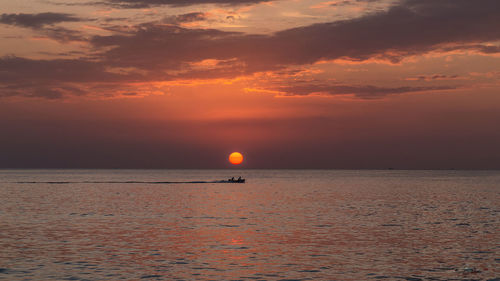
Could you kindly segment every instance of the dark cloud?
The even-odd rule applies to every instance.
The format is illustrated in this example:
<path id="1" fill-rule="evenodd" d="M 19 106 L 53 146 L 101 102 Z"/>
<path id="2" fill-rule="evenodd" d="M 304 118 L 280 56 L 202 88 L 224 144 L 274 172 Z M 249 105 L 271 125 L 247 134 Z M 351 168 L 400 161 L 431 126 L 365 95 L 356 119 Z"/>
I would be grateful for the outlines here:
<path id="1" fill-rule="evenodd" d="M 355 19 L 314 25 L 286 30 L 267 36 L 236 33 L 210 29 L 184 29 L 179 27 L 159 26 L 152 24 L 140 26 L 133 35 L 96 36 L 92 42 L 96 47 L 115 47 L 105 54 L 105 59 L 112 64 L 127 65 L 143 68 L 155 67 L 160 64 L 167 68 L 178 67 L 182 64 L 207 59 L 225 60 L 235 58 L 243 62 L 247 73 L 258 71 L 278 69 L 284 66 L 308 64 L 323 60 L 343 58 L 360 61 L 376 57 L 396 62 L 410 55 L 416 55 L 432 51 L 461 50 L 472 50 L 488 53 L 497 51 L 498 46 L 480 44 L 486 42 L 493 42 L 500 39 L 500 3 L 495 0 L 470 1 L 466 0 L 406 0 L 386 11 L 368 15 Z"/>
<path id="2" fill-rule="evenodd" d="M 424 81 L 443 80 L 450 80 L 462 78 L 458 75 L 449 75 L 439 74 L 435 74 L 433 75 L 420 75 L 416 77 L 410 77 L 405 79 L 408 80 L 413 80 Z"/>
<path id="3" fill-rule="evenodd" d="M 356 5 L 356 4 L 369 2 L 370 3 L 376 2 L 379 0 L 342 0 L 344 1 L 339 1 L 331 3 L 329 5 L 334 7 L 350 5 Z"/>
<path id="4" fill-rule="evenodd" d="M 61 99 L 67 96 L 84 95 L 80 89 L 73 87 L 69 87 L 60 85 L 53 87 L 49 85 L 43 84 L 39 84 L 33 85 L 25 84 L 19 85 L 14 84 L 0 88 L 0 97 L 13 97 L 15 96 L 31 98 L 40 98 L 52 100 Z"/>
<path id="5" fill-rule="evenodd" d="M 59 26 L 55 27 L 54 24 L 66 22 L 77 22 L 85 20 L 69 14 L 59 13 L 52 13 L 29 14 L 4 14 L 0 15 L 0 23 L 22 27 L 31 28 L 36 31 L 40 35 L 62 43 L 66 43 L 76 41 L 88 41 L 82 32 L 65 28 Z"/>
<path id="6" fill-rule="evenodd" d="M 176 25 L 184 23 L 188 23 L 192 22 L 203 21 L 207 19 L 207 15 L 205 13 L 199 12 L 192 12 L 194 13 L 190 13 L 179 15 L 167 17 L 162 21 L 163 23 L 174 24 Z"/>
<path id="7" fill-rule="evenodd" d="M 61 27 L 52 27 L 48 28 L 44 28 L 41 33 L 53 40 L 57 41 L 61 43 L 65 43 L 79 41 L 88 41 L 88 39 L 85 35 L 85 34 L 79 31 L 69 29 Z"/>
<path id="8" fill-rule="evenodd" d="M 242 40 L 247 40 L 248 36 L 240 33 L 232 32 L 226 32 L 213 29 L 189 29 L 173 26 L 148 24 L 140 26 L 132 36 L 128 35 L 97 36 L 93 38 L 92 43 L 95 47 L 101 48 L 106 47 L 115 47 L 104 54 L 104 59 L 108 64 L 118 66 L 132 66 L 147 70 L 153 70 L 162 68 L 168 70 L 177 70 L 185 64 L 211 58 L 222 60 L 226 59 L 237 58 L 240 54 L 241 50 L 234 50 L 227 52 L 226 48 L 231 44 L 235 44 Z"/>
<path id="9" fill-rule="evenodd" d="M 287 30 L 277 33 L 273 39 L 290 48 L 283 48 L 282 59 L 285 63 L 292 57 L 295 63 L 310 63 L 322 59 L 334 59 L 344 57 L 356 60 L 364 60 L 378 56 L 397 62 L 406 56 L 420 54 L 431 51 L 451 43 L 456 44 L 455 48 L 460 49 L 460 45 L 471 43 L 494 41 L 500 39 L 500 22 L 497 18 L 500 14 L 500 2 L 493 0 L 470 1 L 466 0 L 406 0 L 392 7 L 386 11 L 368 15 L 355 19 L 337 22 L 319 24 Z"/>
<path id="10" fill-rule="evenodd" d="M 387 96 L 417 92 L 428 92 L 444 90 L 456 89 L 456 87 L 446 86 L 415 87 L 406 86 L 398 87 L 384 87 L 369 85 L 356 85 L 334 84 L 318 84 L 298 83 L 295 85 L 284 86 L 274 89 L 288 96 L 292 96 L 299 95 L 303 96 L 315 94 L 332 95 L 352 95 L 358 98 L 365 99 L 375 99 L 382 98 Z"/>
<path id="11" fill-rule="evenodd" d="M 21 13 L 17 14 L 4 14 L 0 15 L 0 23 L 24 27 L 33 28 L 40 28 L 46 25 L 52 25 L 57 23 L 66 22 L 76 22 L 84 20 L 70 14 L 61 13 L 57 13 L 47 12 L 48 13 L 28 14 Z"/>
<path id="12" fill-rule="evenodd" d="M 165 5 L 176 6 L 186 6 L 204 4 L 211 4 L 234 5 L 238 5 L 253 4 L 271 1 L 269 0 L 109 0 L 102 3 L 114 6 L 120 8 L 147 8 L 153 6 Z"/>
<path id="13" fill-rule="evenodd" d="M 106 71 L 106 66 L 101 63 L 76 59 L 36 60 L 10 56 L 0 58 L 0 83 L 13 83 L 31 81 L 34 83 L 51 82 L 57 83 L 72 82 L 82 83 L 100 81 L 121 81 L 121 79 L 130 79 L 132 77 L 115 74 Z"/>
<path id="14" fill-rule="evenodd" d="M 53 99 L 62 98 L 66 96 L 85 95 L 89 93 L 85 88 L 90 88 L 95 84 L 101 84 L 112 85 L 111 88 L 120 88 L 119 84 L 125 82 L 142 81 L 144 78 L 137 74 L 119 73 L 110 72 L 107 67 L 103 63 L 88 60 L 78 59 L 37 60 L 8 56 L 0 58 L 0 97 L 9 97 L 13 96 L 34 97 Z M 107 88 L 108 92 L 113 92 Z"/>

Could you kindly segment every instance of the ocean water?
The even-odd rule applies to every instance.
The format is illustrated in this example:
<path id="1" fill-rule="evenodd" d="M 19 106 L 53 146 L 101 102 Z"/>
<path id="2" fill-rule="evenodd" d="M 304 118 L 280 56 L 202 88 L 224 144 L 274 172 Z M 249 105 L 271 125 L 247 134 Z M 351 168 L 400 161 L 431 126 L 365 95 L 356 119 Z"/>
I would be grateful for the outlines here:
<path id="1" fill-rule="evenodd" d="M 0 170 L 0 280 L 380 280 L 500 280 L 500 219 L 500 171 L 349 171 L 327 170 Z M 248 180 L 245 184 L 221 183 L 203 183 L 240 175 Z M 201 183 L 152 183 L 157 182 L 197 182 Z"/>

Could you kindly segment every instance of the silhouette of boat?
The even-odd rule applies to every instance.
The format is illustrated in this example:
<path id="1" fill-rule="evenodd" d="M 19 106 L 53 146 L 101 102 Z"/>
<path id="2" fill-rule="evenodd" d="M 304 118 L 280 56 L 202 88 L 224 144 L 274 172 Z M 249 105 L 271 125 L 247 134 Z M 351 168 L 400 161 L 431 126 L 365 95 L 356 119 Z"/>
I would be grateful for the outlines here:
<path id="1" fill-rule="evenodd" d="M 245 179 L 241 178 L 239 179 L 231 179 L 219 181 L 222 183 L 245 183 Z"/>

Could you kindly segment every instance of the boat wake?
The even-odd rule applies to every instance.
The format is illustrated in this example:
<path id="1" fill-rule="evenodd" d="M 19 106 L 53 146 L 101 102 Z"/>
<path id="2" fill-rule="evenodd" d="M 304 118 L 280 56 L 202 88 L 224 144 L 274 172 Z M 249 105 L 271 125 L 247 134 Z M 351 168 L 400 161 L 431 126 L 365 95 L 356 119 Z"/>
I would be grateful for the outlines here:
<path id="1" fill-rule="evenodd" d="M 216 180 L 212 181 L 19 181 L 14 183 L 23 184 L 190 184 L 211 183 L 242 183 L 245 181 L 241 182 L 228 180 Z"/>

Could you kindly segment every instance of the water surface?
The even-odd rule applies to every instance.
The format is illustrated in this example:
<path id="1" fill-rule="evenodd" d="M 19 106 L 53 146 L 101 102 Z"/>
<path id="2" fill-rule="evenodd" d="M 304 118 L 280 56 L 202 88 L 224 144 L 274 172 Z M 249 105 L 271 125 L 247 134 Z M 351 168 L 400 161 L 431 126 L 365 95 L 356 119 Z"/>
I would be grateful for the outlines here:
<path id="1" fill-rule="evenodd" d="M 488 280 L 500 277 L 499 235 L 500 171 L 356 171 L 312 170 L 0 170 L 0 280 L 341 280 Z M 153 184 L 149 182 L 191 182 L 221 180 L 241 175 L 248 179 L 246 184 L 208 183 L 175 183 Z"/>

